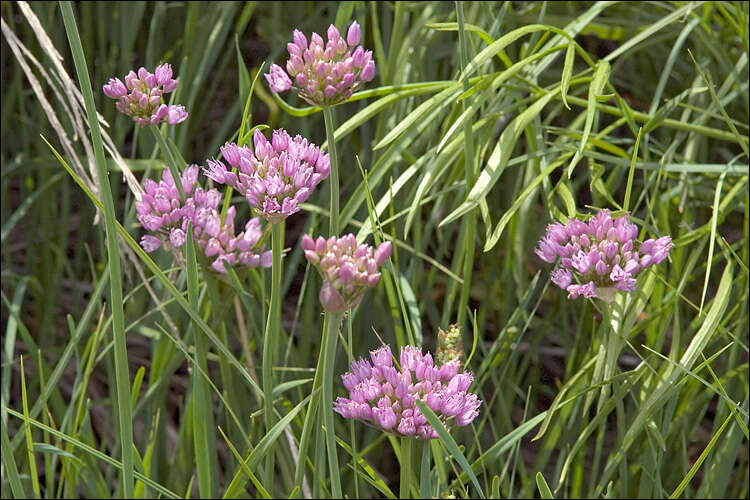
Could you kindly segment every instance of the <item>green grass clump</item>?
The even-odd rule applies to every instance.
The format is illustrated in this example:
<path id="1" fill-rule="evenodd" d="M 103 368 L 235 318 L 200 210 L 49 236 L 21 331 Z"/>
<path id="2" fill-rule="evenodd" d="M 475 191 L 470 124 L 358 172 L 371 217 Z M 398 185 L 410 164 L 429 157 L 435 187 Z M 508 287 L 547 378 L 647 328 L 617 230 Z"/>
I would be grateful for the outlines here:
<path id="1" fill-rule="evenodd" d="M 750 201 L 748 187 L 748 63 L 748 2 L 294 2 L 32 2 L 2 3 L 2 166 L 0 184 L 2 267 L 1 497 L 328 497 L 340 487 L 345 497 L 743 497 L 748 497 L 748 282 Z M 328 234 L 331 205 L 327 180 L 275 236 L 284 248 L 282 275 L 272 280 L 271 269 L 237 268 L 224 276 L 208 271 L 200 249 L 189 243 L 179 260 L 163 250 L 148 254 L 136 243 L 144 233 L 134 210 L 139 184 L 178 162 L 205 164 L 226 141 L 249 142 L 255 126 L 301 134 L 330 151 L 333 140 L 338 158 L 339 227 L 369 244 L 391 239 L 395 248 L 378 284 L 344 320 L 338 332 L 324 321 L 317 297 L 321 281 L 298 245 L 302 234 Z M 351 361 L 384 343 L 420 345 L 435 353 L 439 330 L 460 325 L 464 356 L 483 406 L 471 425 L 446 431 L 426 409 L 442 438 L 425 443 L 405 441 L 334 414 L 332 429 L 316 401 L 331 390 L 317 375 L 333 358 L 333 397 L 346 395 L 339 376 Z M 618 321 L 621 338 L 608 337 L 610 318 L 599 301 L 570 299 L 550 282 L 550 268 L 532 252 L 548 224 L 605 210 L 629 215 L 640 228 L 639 241 L 670 234 L 675 245 L 666 261 L 643 272 Z M 262 76 L 272 63 L 285 64 L 293 29 L 324 34 L 332 22 L 344 33 L 353 18 L 362 26 L 362 44 L 373 51 L 377 75 L 348 102 L 323 112 L 290 94 L 273 94 Z M 137 130 L 100 91 L 109 78 L 162 62 L 172 63 L 181 85 L 169 98 L 189 109 L 190 118 L 160 135 Z M 281 312 L 273 347 L 263 343 L 275 289 Z M 236 203 L 239 221 L 252 215 L 244 198 L 233 192 L 222 206 Z M 262 366 L 264 348 L 273 353 L 273 365 Z"/>

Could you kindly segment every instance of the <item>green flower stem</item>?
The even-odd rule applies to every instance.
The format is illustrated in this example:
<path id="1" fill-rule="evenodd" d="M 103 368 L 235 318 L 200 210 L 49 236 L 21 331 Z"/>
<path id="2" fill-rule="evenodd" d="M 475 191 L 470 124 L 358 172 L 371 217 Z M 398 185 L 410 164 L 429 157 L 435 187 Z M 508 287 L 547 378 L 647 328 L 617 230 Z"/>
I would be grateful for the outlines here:
<path id="1" fill-rule="evenodd" d="M 302 488 L 304 479 L 304 474 L 312 429 L 317 421 L 317 415 L 320 399 L 321 391 L 315 392 L 322 384 L 323 379 L 324 357 L 322 354 L 325 350 L 326 337 L 323 335 L 321 344 L 313 382 L 313 391 L 314 395 L 309 402 L 307 411 L 305 417 L 298 453 L 298 459 L 295 474 L 294 485 Z M 329 319 L 325 317 L 323 326 L 325 332 L 326 331 L 327 319 Z"/>
<path id="2" fill-rule="evenodd" d="M 621 339 L 623 318 L 623 304 L 624 294 L 617 293 L 615 300 L 608 304 L 605 304 L 603 318 L 606 323 L 606 328 L 607 336 L 606 355 L 601 380 L 606 381 L 615 375 L 617 368 L 617 362 L 623 343 Z M 610 384 L 602 386 L 597 408 L 601 408 L 609 394 L 610 388 Z"/>
<path id="3" fill-rule="evenodd" d="M 338 337 L 338 331 L 342 317 L 342 313 L 330 313 L 326 313 L 328 320 L 326 335 L 326 341 L 323 382 L 323 397 L 322 414 L 326 431 L 326 444 L 330 473 L 332 498 L 342 498 L 338 461 L 335 438 L 333 408 L 333 390 L 335 357 Z"/>
<path id="4" fill-rule="evenodd" d="M 330 176 L 329 180 L 330 186 L 330 213 L 329 236 L 339 235 L 339 191 L 338 168 L 338 159 L 334 136 L 334 125 L 331 107 L 325 107 L 323 111 L 326 132 L 328 151 L 330 162 Z"/>
<path id="5" fill-rule="evenodd" d="M 272 393 L 274 385 L 272 369 L 274 365 L 280 336 L 281 304 L 281 284 L 282 270 L 281 257 L 283 246 L 283 240 L 284 222 L 272 224 L 272 245 L 271 292 L 268 319 L 264 334 L 262 371 L 264 399 L 264 413 L 266 429 L 269 433 L 276 421 L 273 409 L 273 398 Z M 275 459 L 275 452 L 272 446 L 266 456 L 264 475 L 264 484 L 271 494 L 273 494 Z"/>
<path id="6" fill-rule="evenodd" d="M 211 440 L 208 433 L 213 431 L 212 405 L 206 382 L 198 370 L 193 370 L 192 376 L 193 392 L 192 402 L 193 420 L 194 448 L 198 478 L 199 493 L 202 498 L 215 496 L 212 478 L 212 461 Z M 192 228 L 192 223 L 189 221 L 187 231 L 187 241 L 185 247 L 186 252 L 187 282 L 188 299 L 191 306 L 195 311 L 199 313 L 199 301 L 197 267 Z M 208 374 L 207 357 L 207 351 L 203 334 L 191 321 L 196 361 L 201 371 Z"/>
<path id="7" fill-rule="evenodd" d="M 139 132 L 141 127 L 135 127 L 134 129 L 132 145 L 131 154 L 131 158 L 133 159 L 137 158 L 137 147 Z"/>
<path id="8" fill-rule="evenodd" d="M 412 449 L 414 439 L 410 437 L 401 437 L 400 486 L 399 497 L 402 499 L 410 498 L 410 488 L 412 480 Z"/>
<path id="9" fill-rule="evenodd" d="M 424 440 L 422 443 L 422 451 L 419 486 L 419 494 L 421 498 L 431 498 L 434 488 L 430 481 L 431 459 L 430 440 Z"/>
<path id="10" fill-rule="evenodd" d="M 160 129 L 154 125 L 149 125 L 149 127 L 160 148 L 167 159 L 167 165 L 175 182 L 180 198 L 183 201 L 187 199 L 181 181 L 181 175 L 177 167 L 178 161 L 174 156 L 165 139 L 162 135 Z"/>
<path id="11" fill-rule="evenodd" d="M 359 488 L 359 484 L 357 470 L 359 458 L 359 454 L 357 450 L 356 441 L 355 426 L 354 419 L 349 419 L 352 455 L 352 463 L 355 492 L 355 498 L 360 498 Z M 347 328 L 348 356 L 348 360 L 350 364 L 354 361 L 353 350 L 353 325 L 352 313 L 350 310 L 347 316 Z"/>
<path id="12" fill-rule="evenodd" d="M 122 468 L 121 490 L 123 498 L 132 498 L 134 494 L 134 466 L 132 416 L 128 361 L 124 320 L 120 258 L 117 237 L 117 223 L 114 203 L 106 167 L 103 144 L 92 89 L 85 58 L 72 7 L 70 2 L 61 2 L 60 7 L 78 78 L 78 82 L 83 95 L 96 163 L 101 200 L 103 207 L 110 279 L 110 298 L 115 368 L 115 379 Z"/>

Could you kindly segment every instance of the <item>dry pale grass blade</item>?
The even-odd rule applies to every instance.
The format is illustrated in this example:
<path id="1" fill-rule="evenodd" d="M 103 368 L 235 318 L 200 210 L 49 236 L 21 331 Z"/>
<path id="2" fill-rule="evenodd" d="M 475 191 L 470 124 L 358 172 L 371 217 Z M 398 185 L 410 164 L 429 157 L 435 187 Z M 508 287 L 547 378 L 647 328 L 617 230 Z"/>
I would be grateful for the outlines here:
<path id="1" fill-rule="evenodd" d="M 19 7 L 36 36 L 40 46 L 52 62 L 54 69 L 48 74 L 44 67 L 39 62 L 16 37 L 16 43 L 18 47 L 34 65 L 50 86 L 71 121 L 73 129 L 73 142 L 80 140 L 85 152 L 88 162 L 89 175 L 82 176 L 95 193 L 99 193 L 95 180 L 93 158 L 93 150 L 88 137 L 88 124 L 83 105 L 83 97 L 75 82 L 68 74 L 63 65 L 63 57 L 55 47 L 36 15 L 26 2 L 18 2 Z M 122 171 L 124 179 L 137 199 L 141 198 L 142 188 L 130 169 L 124 161 L 108 133 L 103 129 L 102 136 L 105 149 Z M 49 110 L 44 109 L 59 136 L 61 131 L 55 125 L 49 111 L 54 114 L 54 109 L 50 106 Z M 108 124 L 101 114 L 97 113 L 97 119 L 103 127 L 110 128 Z M 31 80 L 34 74 L 24 68 L 25 75 Z M 77 157 L 75 161 L 82 171 L 83 167 Z M 42 97 L 35 87 L 35 93 L 42 101 Z M 17 60 L 20 55 L 14 50 Z M 71 154 L 67 147 L 66 153 Z M 12 31 L 7 29 L 8 34 Z"/>
<path id="2" fill-rule="evenodd" d="M 61 143 L 66 154 L 70 159 L 71 165 L 74 170 L 94 193 L 98 194 L 98 186 L 94 184 L 91 178 L 83 167 L 76 153 L 72 142 L 49 101 L 48 101 L 40 83 L 32 70 L 29 66 L 26 59 L 22 53 L 22 49 L 23 45 L 13 32 L 6 24 L 4 19 L 0 19 L 0 26 L 5 37 L 10 47 L 26 76 L 42 108 L 50 121 L 50 123 L 60 139 Z"/>

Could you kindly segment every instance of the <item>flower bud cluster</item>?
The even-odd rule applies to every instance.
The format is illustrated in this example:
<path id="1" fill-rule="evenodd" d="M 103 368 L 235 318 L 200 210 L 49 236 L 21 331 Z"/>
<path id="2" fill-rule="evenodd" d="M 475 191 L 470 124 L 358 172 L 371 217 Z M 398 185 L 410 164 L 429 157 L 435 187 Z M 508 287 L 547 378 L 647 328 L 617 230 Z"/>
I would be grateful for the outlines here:
<path id="1" fill-rule="evenodd" d="M 557 286 L 568 291 L 569 297 L 574 299 L 581 295 L 587 298 L 597 297 L 607 302 L 612 302 L 616 291 L 634 291 L 636 282 L 636 276 L 639 271 L 664 260 L 673 246 L 670 236 L 666 236 L 656 239 L 649 239 L 638 245 L 636 239 L 639 230 L 626 215 L 613 220 L 609 211 L 604 209 L 586 223 L 577 219 L 571 219 L 564 225 L 558 223 L 550 224 L 535 253 L 544 261 L 552 264 L 559 256 L 561 265 L 552 272 L 552 280 Z"/>
<path id="2" fill-rule="evenodd" d="M 444 364 L 450 361 L 454 361 L 461 362 L 463 357 L 463 351 L 460 328 L 459 324 L 451 324 L 447 332 L 438 327 L 438 344 L 435 356 L 435 359 L 438 364 Z"/>
<path id="3" fill-rule="evenodd" d="M 454 360 L 440 366 L 434 364 L 431 353 L 423 355 L 420 348 L 413 346 L 403 346 L 400 356 L 400 371 L 393 366 L 390 346 L 386 345 L 370 353 L 372 362 L 362 359 L 352 362 L 351 371 L 342 375 L 343 384 L 349 392 L 349 398 L 338 397 L 333 409 L 344 418 L 354 418 L 376 426 L 387 432 L 402 436 L 430 439 L 438 438 L 436 430 L 431 426 L 415 402 L 420 399 L 433 411 L 447 428 L 454 425 L 465 426 L 473 421 L 482 402 L 475 393 L 467 392 L 474 376 L 470 372 L 460 373 L 460 363 Z"/>
<path id="4" fill-rule="evenodd" d="M 316 33 L 312 34 L 309 44 L 305 35 L 299 30 L 293 31 L 293 41 L 286 45 L 290 56 L 286 64 L 286 70 L 275 64 L 271 66 L 270 73 L 265 75 L 271 90 L 277 93 L 292 89 L 305 101 L 315 106 L 326 107 L 335 105 L 345 101 L 366 82 L 373 80 L 375 70 L 375 66 L 371 51 L 365 51 L 359 44 L 361 37 L 361 28 L 355 20 L 350 26 L 345 40 L 334 25 L 330 25 L 327 31 L 327 43 Z"/>
<path id="5" fill-rule="evenodd" d="M 367 289 L 376 286 L 381 277 L 378 267 L 386 261 L 392 252 L 392 244 L 387 241 L 380 244 L 377 249 L 365 244 L 357 245 L 356 238 L 352 233 L 338 238 L 333 236 L 328 239 L 319 236 L 316 241 L 309 235 L 302 236 L 301 245 L 307 260 L 321 271 L 324 277 L 324 282 L 319 295 L 320 301 L 325 310 L 332 312 L 343 312 L 357 305 Z"/>
<path id="6" fill-rule="evenodd" d="M 254 132 L 254 153 L 250 148 L 227 142 L 221 149 L 222 157 L 230 166 L 238 169 L 237 174 L 230 170 L 219 160 L 208 160 L 208 168 L 203 169 L 206 176 L 220 184 L 227 184 L 244 195 L 252 207 L 261 215 L 272 223 L 279 222 L 299 210 L 299 204 L 307 200 L 317 185 L 330 174 L 329 155 L 299 135 L 292 139 L 284 129 L 275 130 L 270 143 L 259 129 Z"/>
<path id="7" fill-rule="evenodd" d="M 168 248 L 178 248 L 185 245 L 188 221 L 192 221 L 193 237 L 209 259 L 213 259 L 212 268 L 219 272 L 226 273 L 223 261 L 227 261 L 231 266 L 237 263 L 251 267 L 263 266 L 268 268 L 271 264 L 271 252 L 263 252 L 259 244 L 263 234 L 259 218 L 253 218 L 246 224 L 245 231 L 235 235 L 234 228 L 235 206 L 229 207 L 223 224 L 217 208 L 222 196 L 215 188 L 207 191 L 196 185 L 199 169 L 197 165 L 191 165 L 181 175 L 181 182 L 187 198 L 184 203 L 180 202 L 178 191 L 170 171 L 165 168 L 160 182 L 149 179 L 144 180 L 144 193 L 136 204 L 137 218 L 146 230 L 156 234 L 143 235 L 140 243 L 149 254 L 164 245 Z"/>
<path id="8" fill-rule="evenodd" d="M 112 78 L 103 87 L 103 91 L 106 96 L 117 100 L 116 109 L 129 116 L 141 126 L 156 125 L 166 119 L 168 123 L 174 125 L 182 122 L 189 116 L 183 105 L 168 105 L 164 103 L 163 95 L 174 91 L 178 84 L 178 80 L 172 78 L 173 71 L 170 64 L 165 63 L 156 67 L 155 72 L 151 73 L 142 67 L 136 72 L 131 70 L 124 79 L 124 83 L 118 78 Z"/>

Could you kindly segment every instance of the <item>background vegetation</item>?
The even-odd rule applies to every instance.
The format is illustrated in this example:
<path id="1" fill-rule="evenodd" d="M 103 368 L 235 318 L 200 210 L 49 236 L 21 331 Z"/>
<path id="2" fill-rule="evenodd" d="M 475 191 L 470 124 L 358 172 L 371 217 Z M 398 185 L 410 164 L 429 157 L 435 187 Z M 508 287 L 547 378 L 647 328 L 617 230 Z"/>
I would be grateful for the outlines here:
<path id="1" fill-rule="evenodd" d="M 261 77 L 252 96 L 249 119 L 244 113 L 252 79 L 262 63 L 283 63 L 293 28 L 323 33 L 331 22 L 343 30 L 353 18 L 363 27 L 363 45 L 375 51 L 376 76 L 360 98 L 334 109 L 340 160 L 342 230 L 363 236 L 389 237 L 396 243 L 392 264 L 353 315 L 351 343 L 339 348 L 335 372 L 381 343 L 417 343 L 434 350 L 438 328 L 460 322 L 482 412 L 471 426 L 453 431 L 460 455 L 433 441 L 431 465 L 412 458 L 420 496 L 547 496 L 576 497 L 748 497 L 748 2 L 470 2 L 463 4 L 468 51 L 462 63 L 454 2 L 84 2 L 72 5 L 103 130 L 115 218 L 136 241 L 142 234 L 125 174 L 155 177 L 165 165 L 151 136 L 137 131 L 100 91 L 107 78 L 170 61 L 181 83 L 175 101 L 186 105 L 190 118 L 168 132 L 187 162 L 203 164 L 244 124 L 278 126 L 324 143 L 323 115 L 290 95 L 275 100 Z M 213 496 L 330 495 L 323 446 L 312 446 L 305 484 L 295 492 L 295 461 L 320 340 L 319 278 L 302 257 L 298 237 L 326 226 L 328 191 L 325 184 L 286 225 L 281 347 L 274 403 L 279 418 L 292 415 L 284 431 L 264 440 L 262 404 L 250 381 L 257 382 L 271 271 L 245 270 L 233 281 L 201 281 L 197 302 L 182 298 L 188 287 L 184 266 L 163 250 L 152 255 L 156 265 L 119 238 L 117 270 L 108 259 L 105 218 L 53 151 L 58 151 L 82 185 L 99 197 L 94 150 L 60 5 L 52 2 L 2 2 L 2 405 L 2 496 L 107 497 L 122 495 L 122 470 L 135 470 L 135 496 L 199 496 L 195 459 L 206 462 L 213 477 Z M 630 214 L 642 229 L 639 239 L 670 234 L 676 244 L 668 260 L 641 278 L 625 319 L 627 344 L 604 391 L 596 383 L 595 360 L 605 351 L 600 302 L 569 299 L 548 281 L 550 268 L 532 253 L 548 222 L 603 209 Z M 399 485 L 399 443 L 374 429 L 336 417 L 340 472 L 345 496 L 393 497 Z M 195 320 L 203 318 L 212 333 L 207 363 L 213 405 L 192 404 Z M 115 384 L 117 354 L 110 281 L 121 283 L 129 388 Z M 122 443 L 119 398 L 131 397 L 133 443 Z M 194 452 L 194 418 L 204 423 L 210 446 L 202 456 Z M 272 484 L 261 482 L 264 455 L 275 448 L 278 467 Z M 132 460 L 123 460 L 123 447 L 132 448 Z"/>

